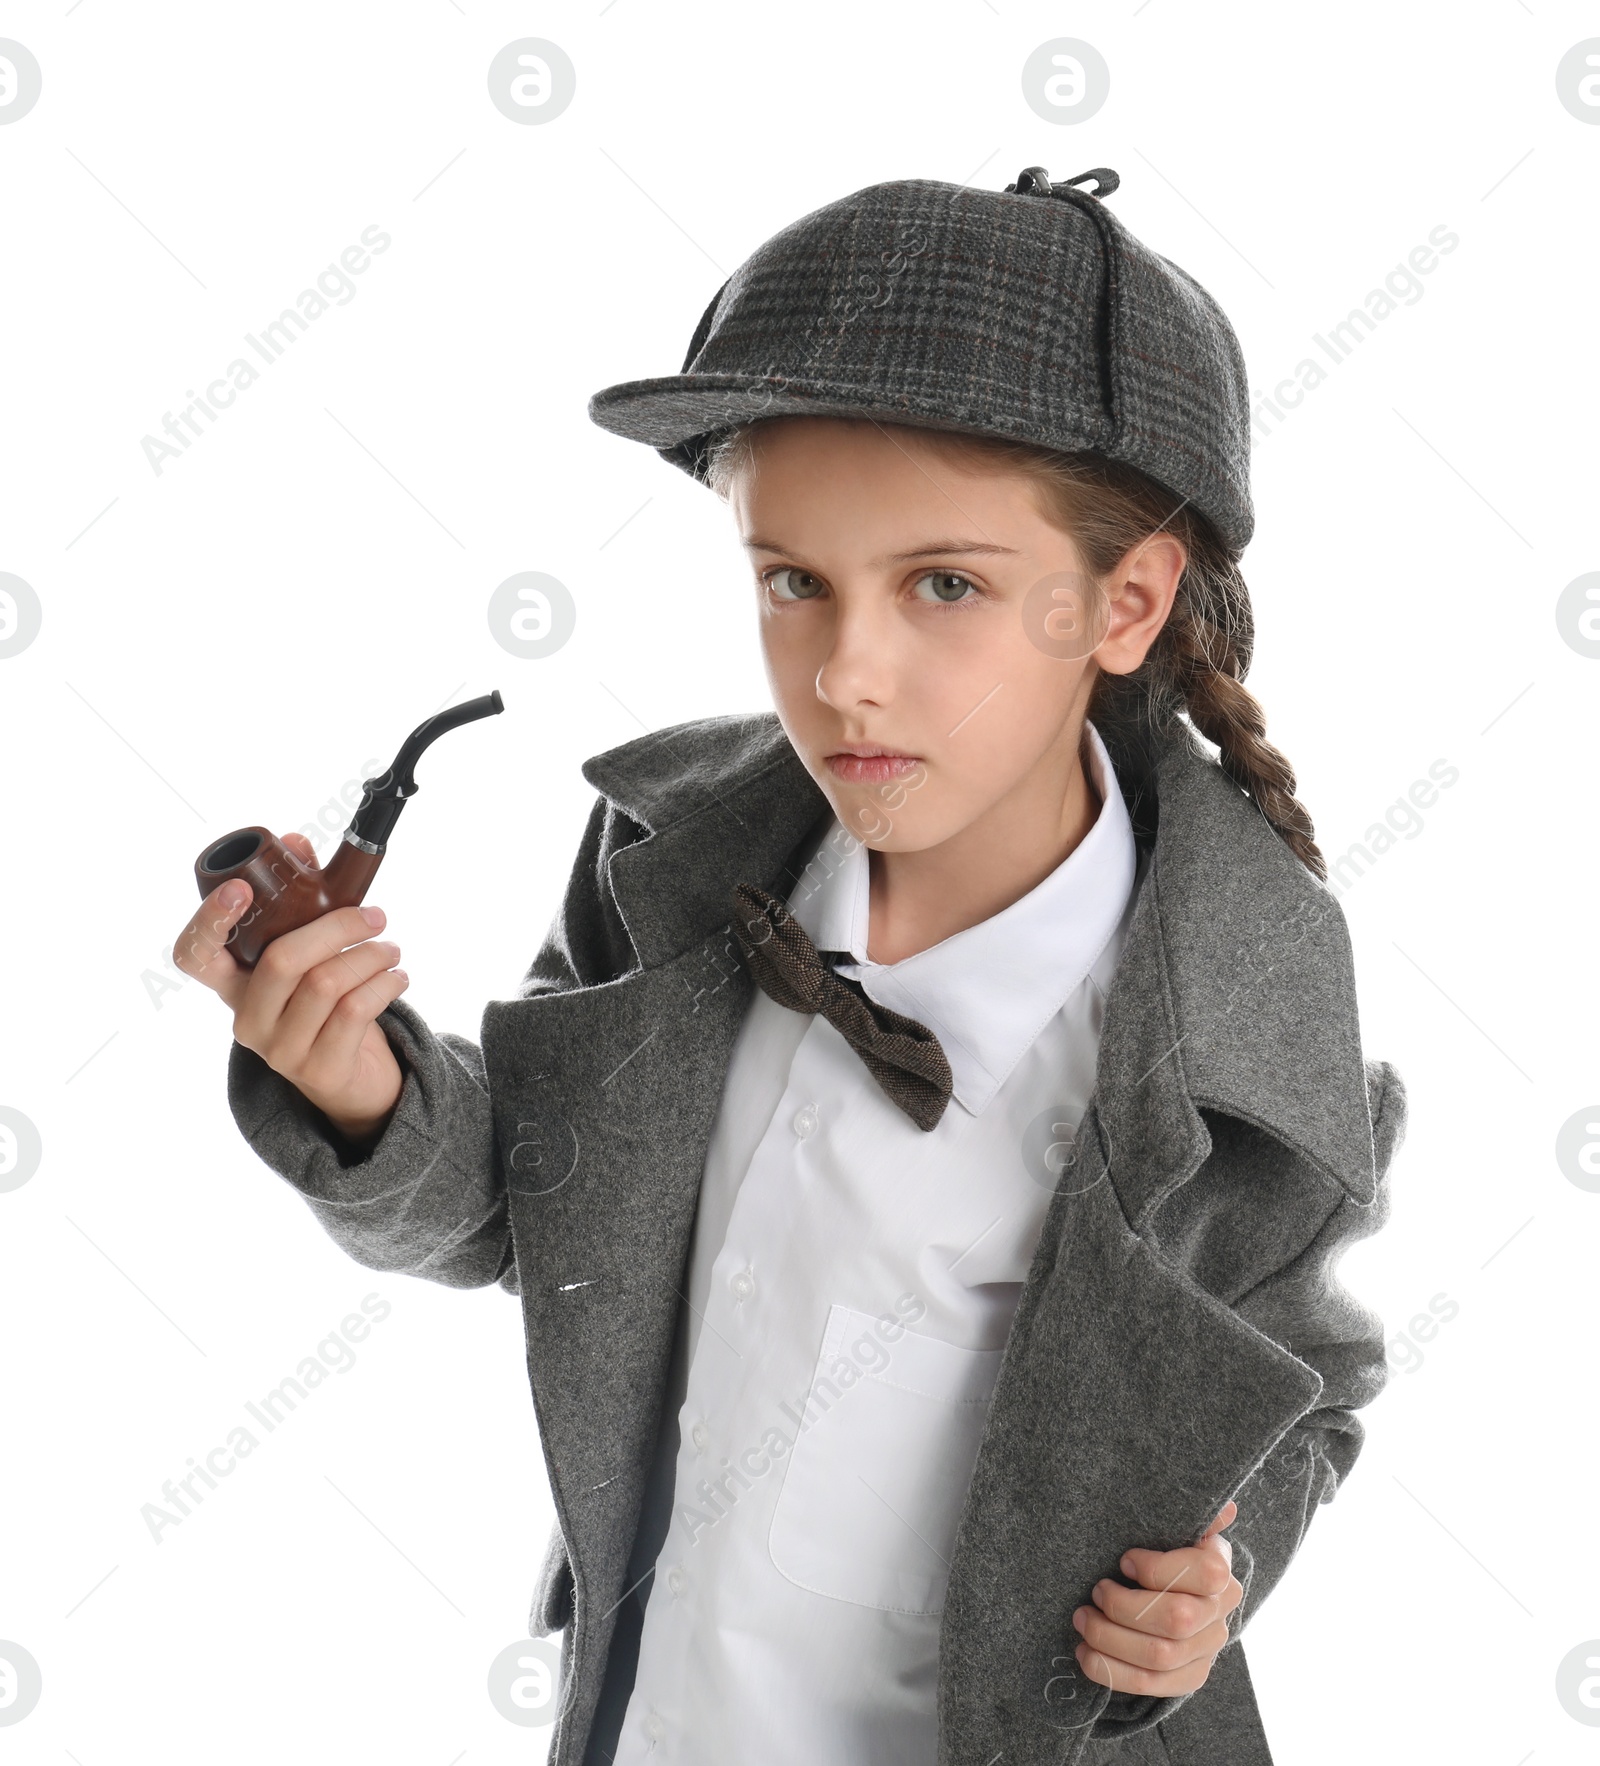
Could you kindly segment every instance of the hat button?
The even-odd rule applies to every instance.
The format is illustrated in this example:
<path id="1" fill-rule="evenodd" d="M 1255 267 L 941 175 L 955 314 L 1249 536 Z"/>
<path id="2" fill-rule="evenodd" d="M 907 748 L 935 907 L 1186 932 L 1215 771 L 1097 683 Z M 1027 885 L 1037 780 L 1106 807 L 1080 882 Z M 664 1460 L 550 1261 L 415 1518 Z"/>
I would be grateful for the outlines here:
<path id="1" fill-rule="evenodd" d="M 1023 169 L 1013 183 L 1006 186 L 1004 193 L 1023 194 L 1032 193 L 1048 197 L 1052 192 L 1052 186 L 1044 166 L 1034 166 Z"/>

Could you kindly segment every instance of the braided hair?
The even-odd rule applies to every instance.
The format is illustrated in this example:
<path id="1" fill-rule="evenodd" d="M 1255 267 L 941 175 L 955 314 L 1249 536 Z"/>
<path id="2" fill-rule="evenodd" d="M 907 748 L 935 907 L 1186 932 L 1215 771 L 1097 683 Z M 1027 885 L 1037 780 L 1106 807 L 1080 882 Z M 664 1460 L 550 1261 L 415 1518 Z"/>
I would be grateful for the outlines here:
<path id="1" fill-rule="evenodd" d="M 1313 875 L 1325 882 L 1328 870 L 1308 812 L 1295 796 L 1296 775 L 1285 755 L 1265 738 L 1265 711 L 1243 683 L 1253 652 L 1254 628 L 1248 590 L 1237 561 L 1206 516 L 1136 468 L 1087 452 L 1065 452 L 1006 438 L 922 429 L 918 439 L 946 453 L 1018 470 L 1036 481 L 1047 517 L 1069 533 L 1096 582 L 1106 578 L 1137 543 L 1163 527 L 1182 543 L 1188 556 L 1169 615 L 1138 669 L 1124 676 L 1099 670 L 1087 710 L 1134 802 L 1136 829 L 1141 825 L 1136 803 L 1154 801 L 1149 786 L 1155 767 L 1185 720 L 1215 747 L 1223 770 L 1254 802 L 1267 822 Z M 724 497 L 735 473 L 750 462 L 749 422 L 719 438 L 710 450 L 706 473 L 712 488 Z"/>

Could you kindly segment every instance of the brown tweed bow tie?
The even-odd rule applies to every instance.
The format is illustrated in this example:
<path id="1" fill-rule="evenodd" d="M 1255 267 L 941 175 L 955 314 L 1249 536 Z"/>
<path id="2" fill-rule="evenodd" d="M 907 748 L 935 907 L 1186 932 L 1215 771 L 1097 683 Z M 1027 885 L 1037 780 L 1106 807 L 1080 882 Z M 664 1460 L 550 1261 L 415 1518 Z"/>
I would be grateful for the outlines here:
<path id="1" fill-rule="evenodd" d="M 732 890 L 732 930 L 756 982 L 777 1004 L 801 1013 L 820 1013 L 854 1048 L 887 1095 L 924 1131 L 934 1129 L 946 1109 L 952 1090 L 952 1071 L 936 1035 L 922 1023 L 872 1001 L 857 983 L 833 972 L 783 900 L 756 886 L 742 881 Z"/>

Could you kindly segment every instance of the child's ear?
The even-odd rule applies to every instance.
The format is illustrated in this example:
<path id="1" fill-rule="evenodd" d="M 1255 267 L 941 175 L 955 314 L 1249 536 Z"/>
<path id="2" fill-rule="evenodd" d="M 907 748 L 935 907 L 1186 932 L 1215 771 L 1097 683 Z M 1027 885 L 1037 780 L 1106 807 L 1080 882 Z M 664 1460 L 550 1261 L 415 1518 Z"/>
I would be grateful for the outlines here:
<path id="1" fill-rule="evenodd" d="M 1108 673 L 1130 674 L 1140 667 L 1170 615 L 1187 560 L 1187 550 L 1179 539 L 1168 533 L 1160 532 L 1147 536 L 1126 554 L 1102 585 L 1109 602 L 1108 633 L 1094 653 L 1095 662 Z"/>

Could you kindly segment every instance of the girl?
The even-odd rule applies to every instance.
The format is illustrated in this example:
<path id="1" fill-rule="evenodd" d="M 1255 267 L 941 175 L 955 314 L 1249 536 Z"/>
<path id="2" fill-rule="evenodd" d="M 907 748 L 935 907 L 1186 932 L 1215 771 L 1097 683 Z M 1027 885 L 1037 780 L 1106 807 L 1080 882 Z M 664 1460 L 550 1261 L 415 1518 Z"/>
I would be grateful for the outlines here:
<path id="1" fill-rule="evenodd" d="M 521 1295 L 533 1396 L 558 1520 L 530 1628 L 564 1633 L 554 1762 L 1071 1762 L 1240 1766 L 1270 1760 L 1238 1636 L 1353 1463 L 1385 1368 L 1381 1322 L 1332 1279 L 1342 1248 L 1383 1224 L 1406 1097 L 1393 1067 L 1362 1057 L 1348 937 L 1292 775 L 1243 683 L 1254 633 L 1238 559 L 1251 532 L 1245 375 L 1234 333 L 1209 295 L 1114 221 L 1105 169 L 1057 186 L 1034 167 L 1001 193 L 917 180 L 868 187 L 778 233 L 717 291 L 678 375 L 607 388 L 590 414 L 710 483 L 729 503 L 748 554 L 774 713 L 704 719 L 623 744 L 584 763 L 598 796 L 561 910 L 514 997 L 487 1005 L 479 1044 L 425 1025 L 375 908 L 340 910 L 275 941 L 247 976 L 218 942 L 249 900 L 241 884 L 207 898 L 178 948 L 235 1013 L 229 1099 L 242 1132 L 359 1262 Z"/>

